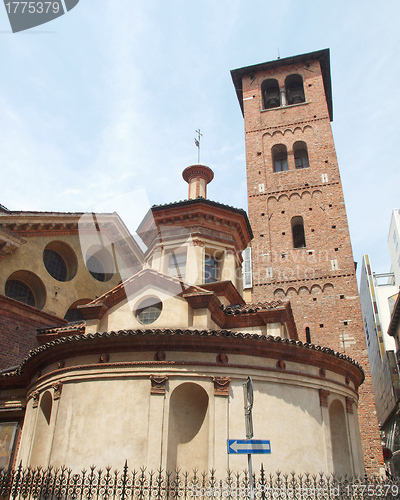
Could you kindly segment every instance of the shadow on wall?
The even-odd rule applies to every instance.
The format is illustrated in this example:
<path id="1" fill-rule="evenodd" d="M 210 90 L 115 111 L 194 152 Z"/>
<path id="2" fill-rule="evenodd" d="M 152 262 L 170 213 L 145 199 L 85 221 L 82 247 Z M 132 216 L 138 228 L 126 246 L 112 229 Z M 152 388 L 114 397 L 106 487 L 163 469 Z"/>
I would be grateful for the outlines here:
<path id="1" fill-rule="evenodd" d="M 183 469 L 188 470 L 194 469 L 201 470 L 208 470 L 208 437 L 209 433 L 208 426 L 208 396 L 205 390 L 200 386 L 194 383 L 183 383 L 173 390 L 170 398 L 169 413 L 168 442 L 167 461 L 167 470 Z"/>

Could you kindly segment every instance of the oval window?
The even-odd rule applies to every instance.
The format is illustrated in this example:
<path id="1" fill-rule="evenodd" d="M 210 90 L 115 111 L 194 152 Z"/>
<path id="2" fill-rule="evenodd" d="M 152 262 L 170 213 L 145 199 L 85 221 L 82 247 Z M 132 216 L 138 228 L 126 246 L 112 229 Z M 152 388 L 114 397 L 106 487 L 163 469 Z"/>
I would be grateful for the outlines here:
<path id="1" fill-rule="evenodd" d="M 140 303 L 138 308 L 136 312 L 136 317 L 140 323 L 146 325 L 154 323 L 159 317 L 161 313 L 162 309 L 162 304 L 160 300 L 156 297 L 152 297 L 145 300 Z"/>
<path id="2" fill-rule="evenodd" d="M 10 279 L 6 282 L 5 295 L 10 298 L 34 307 L 36 306 L 36 302 L 35 297 L 30 287 L 20 280 Z"/>

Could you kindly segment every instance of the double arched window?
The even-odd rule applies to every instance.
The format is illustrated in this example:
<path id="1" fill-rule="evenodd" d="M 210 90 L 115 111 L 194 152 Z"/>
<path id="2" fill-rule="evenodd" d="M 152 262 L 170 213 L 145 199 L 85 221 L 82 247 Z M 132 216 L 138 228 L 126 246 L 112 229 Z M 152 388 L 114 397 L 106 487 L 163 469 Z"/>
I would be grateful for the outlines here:
<path id="1" fill-rule="evenodd" d="M 274 172 L 280 172 L 289 170 L 288 158 L 288 154 L 286 145 L 282 144 L 277 144 L 272 147 L 271 153 L 272 153 L 273 168 Z M 309 167 L 309 160 L 307 146 L 305 142 L 301 141 L 296 141 L 293 146 L 294 161 L 296 169 L 303 169 Z"/>
<path id="2" fill-rule="evenodd" d="M 297 74 L 293 74 L 286 77 L 284 84 L 281 90 L 278 80 L 274 79 L 267 79 L 263 81 L 261 85 L 262 101 L 262 107 L 264 110 L 268 109 L 297 104 L 305 102 L 305 95 L 302 75 Z"/>

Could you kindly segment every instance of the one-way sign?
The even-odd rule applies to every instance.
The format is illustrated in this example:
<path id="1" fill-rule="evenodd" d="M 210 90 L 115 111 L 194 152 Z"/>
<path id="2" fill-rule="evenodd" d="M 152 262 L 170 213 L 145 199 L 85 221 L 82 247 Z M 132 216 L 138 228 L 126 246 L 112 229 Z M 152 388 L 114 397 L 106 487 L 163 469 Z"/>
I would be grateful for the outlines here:
<path id="1" fill-rule="evenodd" d="M 228 454 L 270 454 L 271 452 L 270 440 L 259 440 L 255 439 L 249 440 L 229 439 L 227 440 L 228 450 Z"/>

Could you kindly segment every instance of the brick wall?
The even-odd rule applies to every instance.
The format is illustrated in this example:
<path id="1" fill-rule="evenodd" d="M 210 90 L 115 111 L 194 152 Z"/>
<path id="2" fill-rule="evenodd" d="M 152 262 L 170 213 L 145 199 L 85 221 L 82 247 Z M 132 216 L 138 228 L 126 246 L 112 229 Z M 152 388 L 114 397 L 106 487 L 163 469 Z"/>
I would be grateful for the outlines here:
<path id="1" fill-rule="evenodd" d="M 347 219 L 340 176 L 331 128 L 320 63 L 315 60 L 250 72 L 242 78 L 246 141 L 246 152 L 249 216 L 254 235 L 252 244 L 253 270 L 253 301 L 268 301 L 285 297 L 290 299 L 300 339 L 306 341 L 305 329 L 309 327 L 312 342 L 345 353 L 358 361 L 365 369 L 366 379 L 360 390 L 359 415 L 366 470 L 377 472 L 382 464 L 382 453 L 371 383 L 369 366 Z M 262 110 L 261 83 L 268 78 L 276 79 L 282 89 L 287 75 L 300 74 L 303 78 L 305 102 L 290 106 Z M 277 144 L 286 145 L 289 170 L 281 172 L 274 172 L 272 149 Z M 309 168 L 295 169 L 294 144 L 298 141 L 306 142 L 309 159 Z M 293 248 L 292 221 L 293 217 L 302 217 L 304 224 L 305 248 Z"/>
<path id="2" fill-rule="evenodd" d="M 58 317 L 51 315 L 7 297 L 0 295 L 0 370 L 1 370 L 20 364 L 23 359 L 28 355 L 29 351 L 37 347 L 36 330 L 39 328 L 44 328 L 54 326 L 62 326 L 66 324 L 66 321 Z"/>

